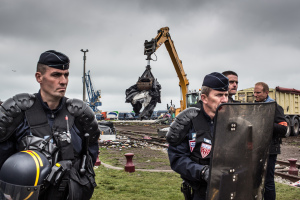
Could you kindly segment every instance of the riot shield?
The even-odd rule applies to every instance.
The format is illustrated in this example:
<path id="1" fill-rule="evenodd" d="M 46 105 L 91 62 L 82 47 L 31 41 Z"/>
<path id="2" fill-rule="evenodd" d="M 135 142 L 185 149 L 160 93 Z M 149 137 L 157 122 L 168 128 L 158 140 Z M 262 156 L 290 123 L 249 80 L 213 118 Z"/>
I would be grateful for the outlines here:
<path id="1" fill-rule="evenodd" d="M 219 106 L 216 115 L 215 127 L 212 151 L 212 157 L 210 163 L 210 179 L 208 184 L 207 199 L 212 200 L 241 200 L 255 200 L 262 199 L 263 195 L 264 182 L 266 169 L 268 158 L 268 152 L 272 137 L 276 102 L 269 103 L 241 104 L 223 104 Z"/>

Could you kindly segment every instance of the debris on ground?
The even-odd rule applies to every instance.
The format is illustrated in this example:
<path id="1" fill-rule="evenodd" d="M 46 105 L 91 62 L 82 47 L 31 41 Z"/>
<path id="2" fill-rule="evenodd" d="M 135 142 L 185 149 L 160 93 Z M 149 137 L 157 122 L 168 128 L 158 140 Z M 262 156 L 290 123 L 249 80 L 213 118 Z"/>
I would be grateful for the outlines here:
<path id="1" fill-rule="evenodd" d="M 291 184 L 291 186 L 298 187 L 300 187 L 300 180 L 296 182 Z"/>

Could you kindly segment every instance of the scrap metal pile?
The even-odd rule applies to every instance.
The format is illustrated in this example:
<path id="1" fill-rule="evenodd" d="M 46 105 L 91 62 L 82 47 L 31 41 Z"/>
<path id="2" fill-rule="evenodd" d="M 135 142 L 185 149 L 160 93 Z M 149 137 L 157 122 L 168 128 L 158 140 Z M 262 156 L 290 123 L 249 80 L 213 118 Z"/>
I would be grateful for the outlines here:
<path id="1" fill-rule="evenodd" d="M 135 85 L 133 85 L 127 89 L 126 90 L 125 92 L 126 96 L 126 103 L 130 103 L 133 107 L 133 111 L 139 116 L 138 119 L 143 120 L 141 119 L 146 119 L 150 118 L 157 103 L 161 103 L 161 86 L 158 81 L 154 77 L 152 73 L 151 74 L 151 69 L 150 65 L 146 65 L 146 69 Z M 141 113 L 141 110 L 144 106 L 144 109 Z"/>

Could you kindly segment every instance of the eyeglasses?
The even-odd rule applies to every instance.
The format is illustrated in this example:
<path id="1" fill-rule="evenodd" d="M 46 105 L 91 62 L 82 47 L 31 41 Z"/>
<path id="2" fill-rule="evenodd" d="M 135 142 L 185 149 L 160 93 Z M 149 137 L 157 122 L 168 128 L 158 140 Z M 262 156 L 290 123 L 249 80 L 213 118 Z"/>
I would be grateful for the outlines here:
<path id="1" fill-rule="evenodd" d="M 229 81 L 230 85 L 231 84 L 235 83 L 238 84 L 238 81 Z"/>

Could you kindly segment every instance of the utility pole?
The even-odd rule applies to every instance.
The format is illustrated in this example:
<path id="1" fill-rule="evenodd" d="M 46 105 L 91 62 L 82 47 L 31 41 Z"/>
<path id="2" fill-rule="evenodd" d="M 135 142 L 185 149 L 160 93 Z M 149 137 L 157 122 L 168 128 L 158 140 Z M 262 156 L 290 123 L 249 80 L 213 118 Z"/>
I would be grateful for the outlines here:
<path id="1" fill-rule="evenodd" d="M 88 49 L 85 50 L 85 52 L 82 48 L 81 50 L 84 54 L 83 59 L 84 63 L 83 70 L 83 100 L 85 103 L 86 99 L 86 95 L 85 94 L 86 88 L 85 83 L 86 85 L 85 74 L 85 68 L 86 56 L 86 52 L 88 52 Z"/>

